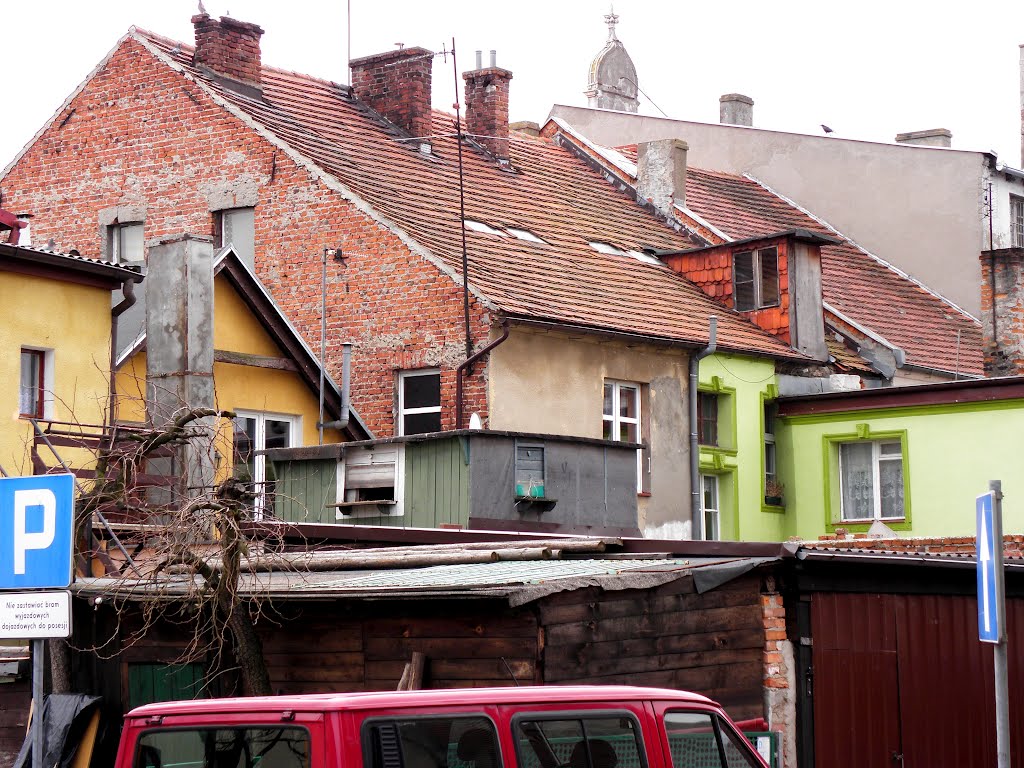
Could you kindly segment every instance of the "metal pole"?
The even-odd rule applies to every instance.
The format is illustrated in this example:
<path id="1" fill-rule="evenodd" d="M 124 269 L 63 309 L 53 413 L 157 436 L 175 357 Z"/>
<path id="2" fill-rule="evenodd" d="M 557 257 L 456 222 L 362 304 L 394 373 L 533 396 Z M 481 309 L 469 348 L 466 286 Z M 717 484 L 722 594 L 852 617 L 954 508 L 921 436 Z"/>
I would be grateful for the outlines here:
<path id="1" fill-rule="evenodd" d="M 996 543 L 993 554 L 995 565 L 998 623 L 1000 630 L 1000 639 L 993 645 L 995 686 L 997 768 L 1010 768 L 1010 733 L 1007 656 L 1007 636 L 1005 616 L 1005 602 L 1003 552 L 1002 502 L 1001 481 L 993 479 L 988 486 L 993 493 L 993 538 Z"/>
<path id="2" fill-rule="evenodd" d="M 326 336 L 327 330 L 326 307 L 327 254 L 329 249 L 324 248 L 322 260 L 321 295 L 321 335 L 319 381 L 318 445 L 323 445 L 325 410 L 324 396 L 326 355 Z"/>
<path id="3" fill-rule="evenodd" d="M 32 768 L 44 768 L 45 733 L 43 723 L 43 688 L 45 643 L 44 639 L 33 639 L 32 644 L 33 674 L 32 687 L 33 691 L 32 695 L 34 707 L 31 724 L 32 730 Z"/>

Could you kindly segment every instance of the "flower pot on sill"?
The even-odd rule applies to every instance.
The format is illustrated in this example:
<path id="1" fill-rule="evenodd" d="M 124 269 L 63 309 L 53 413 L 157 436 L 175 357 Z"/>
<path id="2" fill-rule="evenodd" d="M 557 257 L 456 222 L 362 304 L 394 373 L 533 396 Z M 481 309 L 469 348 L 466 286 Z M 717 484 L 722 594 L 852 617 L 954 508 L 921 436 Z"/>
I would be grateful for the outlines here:
<path id="1" fill-rule="evenodd" d="M 765 496 L 764 501 L 766 505 L 773 506 L 784 506 L 784 501 L 782 496 Z"/>

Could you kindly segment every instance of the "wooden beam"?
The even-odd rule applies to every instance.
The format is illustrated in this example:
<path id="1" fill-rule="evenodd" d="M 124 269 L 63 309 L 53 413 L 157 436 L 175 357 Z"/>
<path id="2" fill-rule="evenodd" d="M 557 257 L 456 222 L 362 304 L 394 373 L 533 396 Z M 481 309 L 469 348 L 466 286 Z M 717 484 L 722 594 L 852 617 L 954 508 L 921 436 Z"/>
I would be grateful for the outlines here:
<path id="1" fill-rule="evenodd" d="M 221 350 L 214 350 L 214 361 L 224 363 L 253 367 L 266 368 L 278 370 L 299 371 L 294 361 L 288 358 L 252 354 Z"/>

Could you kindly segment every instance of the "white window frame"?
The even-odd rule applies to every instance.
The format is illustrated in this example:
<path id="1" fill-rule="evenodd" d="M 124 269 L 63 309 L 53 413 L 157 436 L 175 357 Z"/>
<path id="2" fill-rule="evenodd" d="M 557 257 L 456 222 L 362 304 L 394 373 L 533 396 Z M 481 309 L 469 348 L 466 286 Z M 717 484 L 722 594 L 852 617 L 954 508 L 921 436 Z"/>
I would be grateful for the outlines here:
<path id="1" fill-rule="evenodd" d="M 1009 197 L 1009 217 L 1011 241 L 1012 247 L 1024 247 L 1024 197 L 1011 194 Z"/>
<path id="2" fill-rule="evenodd" d="M 398 380 L 398 410 L 395 434 L 401 436 L 406 434 L 404 420 L 406 415 L 414 415 L 432 413 L 441 414 L 441 403 L 440 376 L 441 372 L 439 368 L 425 368 L 399 371 Z M 429 376 L 435 375 L 439 377 L 439 398 L 437 406 L 427 406 L 406 409 L 404 402 L 404 387 L 405 379 L 420 376 Z"/>
<path id="3" fill-rule="evenodd" d="M 20 388 L 21 370 L 21 352 L 37 352 L 43 354 L 43 378 L 40 384 L 43 396 L 43 414 L 37 418 L 44 420 L 54 419 L 54 405 L 55 401 L 54 392 L 54 379 L 55 373 L 54 350 L 27 344 L 20 345 L 19 358 L 18 415 L 23 418 L 35 418 L 21 413 L 21 392 Z"/>
<path id="4" fill-rule="evenodd" d="M 621 424 L 636 424 L 636 443 L 643 443 L 642 424 L 642 401 L 643 385 L 638 382 L 604 379 L 602 389 L 602 424 L 611 423 L 611 433 L 615 442 L 621 442 L 618 437 L 621 433 Z M 628 388 L 636 391 L 636 418 L 620 416 L 621 391 Z M 637 449 L 637 493 L 643 492 L 643 449 Z M 611 385 L 613 389 L 612 410 L 611 414 L 605 413 L 603 408 L 604 392 L 604 386 Z"/>
<path id="5" fill-rule="evenodd" d="M 906 493 L 903 500 L 904 510 L 903 515 L 892 517 L 882 517 L 880 469 L 882 462 L 899 461 L 903 469 L 905 483 L 905 470 L 902 440 L 889 438 L 866 441 L 848 441 L 840 442 L 838 454 L 839 462 L 839 481 L 840 521 L 844 523 L 866 520 L 875 521 L 883 521 L 904 520 L 906 516 Z M 872 447 L 872 517 L 847 517 L 843 502 L 844 494 L 843 445 L 854 445 L 860 443 L 869 443 Z M 895 446 L 899 448 L 899 453 L 895 455 L 882 456 L 881 450 L 883 446 Z"/>
<path id="6" fill-rule="evenodd" d="M 391 465 L 393 473 L 393 491 L 395 504 L 366 504 L 366 506 L 337 506 L 335 515 L 336 521 L 340 523 L 350 522 L 355 519 L 375 517 L 400 517 L 404 515 L 405 443 L 397 443 L 348 449 L 337 465 L 337 497 L 340 502 L 354 501 L 358 491 L 348 488 L 347 478 L 354 468 L 378 465 Z"/>
<path id="7" fill-rule="evenodd" d="M 116 222 L 108 226 L 108 237 L 109 261 L 118 264 L 139 264 L 145 261 L 145 233 L 144 222 L 140 221 Z M 142 240 L 142 249 L 138 259 L 124 260 L 122 253 L 122 234 L 125 230 L 138 227 Z"/>
<path id="8" fill-rule="evenodd" d="M 763 248 L 733 252 L 732 258 L 732 276 L 734 309 L 741 312 L 753 311 L 780 306 L 781 302 L 781 281 L 779 271 L 779 246 L 767 246 Z M 750 253 L 752 264 L 753 292 L 753 306 L 740 308 L 736 299 L 738 295 L 737 286 L 736 261 L 737 257 Z M 774 251 L 776 268 L 775 281 L 775 300 L 767 303 L 762 295 L 763 283 L 762 255 L 769 251 Z"/>
<path id="9" fill-rule="evenodd" d="M 764 432 L 763 436 L 764 448 L 764 482 L 777 481 L 778 477 L 776 441 L 774 430 L 774 423 L 777 418 L 774 404 L 766 401 L 763 406 Z M 771 424 L 769 424 L 769 416 L 771 416 Z"/>
<path id="10" fill-rule="evenodd" d="M 289 447 L 301 447 L 302 441 L 301 416 L 295 415 L 270 412 L 235 409 L 236 418 L 245 418 L 254 419 L 256 423 L 256 437 L 253 447 L 253 473 L 252 482 L 256 492 L 256 497 L 254 503 L 254 520 L 262 520 L 267 509 L 267 502 L 265 490 L 266 476 L 266 456 L 259 452 L 266 449 L 266 420 L 289 423 Z"/>
<path id="11" fill-rule="evenodd" d="M 701 524 L 700 539 L 707 541 L 715 541 L 720 540 L 721 534 L 721 486 L 718 475 L 701 473 L 700 478 Z M 715 507 L 706 506 L 706 485 L 709 483 L 713 484 Z M 713 516 L 714 526 L 713 535 L 709 535 L 708 526 L 709 515 Z"/>
<path id="12" fill-rule="evenodd" d="M 217 228 L 219 247 L 233 246 L 240 259 L 250 267 L 254 267 L 256 243 L 255 228 L 255 206 L 238 206 L 238 207 L 222 209 L 215 212 L 217 219 Z M 229 226 L 228 220 L 234 215 L 243 212 L 250 212 L 252 220 L 251 245 L 253 253 L 240 253 L 237 245 L 230 236 L 226 236 Z M 232 223 L 231 227 L 236 226 Z"/>

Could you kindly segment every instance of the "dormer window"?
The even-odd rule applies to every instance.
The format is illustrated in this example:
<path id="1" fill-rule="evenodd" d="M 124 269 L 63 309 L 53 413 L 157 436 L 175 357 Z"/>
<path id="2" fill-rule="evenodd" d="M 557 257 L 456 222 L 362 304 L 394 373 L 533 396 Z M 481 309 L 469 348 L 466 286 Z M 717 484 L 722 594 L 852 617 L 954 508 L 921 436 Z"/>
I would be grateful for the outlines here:
<path id="1" fill-rule="evenodd" d="M 779 305 L 780 300 L 778 258 L 778 250 L 775 246 L 755 250 L 733 253 L 733 288 L 734 308 L 738 311 L 751 311 Z"/>

